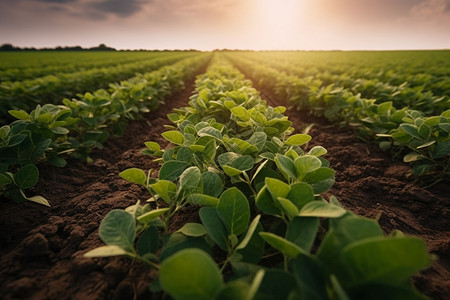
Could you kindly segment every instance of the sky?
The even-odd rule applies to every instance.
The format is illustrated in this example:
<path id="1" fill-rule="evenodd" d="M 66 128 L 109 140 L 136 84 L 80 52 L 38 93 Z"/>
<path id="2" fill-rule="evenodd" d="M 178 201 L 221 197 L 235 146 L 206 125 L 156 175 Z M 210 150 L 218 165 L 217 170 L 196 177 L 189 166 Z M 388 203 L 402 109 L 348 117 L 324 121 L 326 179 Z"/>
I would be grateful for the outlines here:
<path id="1" fill-rule="evenodd" d="M 450 0 L 0 0 L 0 44 L 8 43 L 21 47 L 43 47 L 72 46 L 93 47 L 102 43 L 117 49 L 190 49 L 206 50 L 225 49 L 276 50 L 381 50 L 404 49 L 450 49 Z"/>

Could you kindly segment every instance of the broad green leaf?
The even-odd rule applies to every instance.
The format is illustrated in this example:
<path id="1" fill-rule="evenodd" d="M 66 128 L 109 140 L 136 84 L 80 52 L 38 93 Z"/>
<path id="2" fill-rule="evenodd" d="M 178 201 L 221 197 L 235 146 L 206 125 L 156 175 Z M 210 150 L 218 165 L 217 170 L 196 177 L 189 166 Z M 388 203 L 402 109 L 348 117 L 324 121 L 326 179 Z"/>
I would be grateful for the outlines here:
<path id="1" fill-rule="evenodd" d="M 274 248 L 282 252 L 283 254 L 293 258 L 297 257 L 299 254 L 303 254 L 308 255 L 305 251 L 295 244 L 275 234 L 267 232 L 261 232 L 259 233 L 263 238 L 264 240 Z"/>
<path id="2" fill-rule="evenodd" d="M 423 158 L 420 154 L 413 152 L 407 154 L 403 157 L 403 161 L 406 162 L 412 162 L 420 160 Z"/>
<path id="3" fill-rule="evenodd" d="M 180 188 L 185 190 L 188 189 L 194 189 L 198 187 L 201 181 L 201 172 L 199 168 L 195 166 L 194 167 L 190 167 L 188 168 L 181 174 L 180 179 Z"/>
<path id="4" fill-rule="evenodd" d="M 174 181 L 181 175 L 188 166 L 189 164 L 185 162 L 179 161 L 166 161 L 161 168 L 159 174 L 159 179 L 165 180 Z"/>
<path id="5" fill-rule="evenodd" d="M 96 248 L 84 254 L 84 257 L 90 258 L 101 257 L 107 257 L 116 256 L 127 255 L 131 254 L 124 249 L 116 245 L 107 245 L 109 246 L 104 246 Z"/>
<path id="6" fill-rule="evenodd" d="M 288 199 L 300 210 L 305 204 L 310 202 L 314 200 L 314 192 L 312 188 L 309 184 L 300 182 L 301 183 L 296 183 L 290 186 L 290 191 L 286 198 Z"/>
<path id="7" fill-rule="evenodd" d="M 199 237 L 207 234 L 207 232 L 203 225 L 198 223 L 185 223 L 183 227 L 178 230 L 177 232 L 180 232 L 187 236 Z"/>
<path id="8" fill-rule="evenodd" d="M 297 178 L 296 169 L 294 163 L 294 161 L 290 158 L 286 156 L 277 153 L 275 158 L 275 162 L 278 168 L 288 175 L 290 179 L 295 179 Z"/>
<path id="9" fill-rule="evenodd" d="M 335 218 L 343 216 L 346 212 L 346 210 L 339 206 L 322 201 L 311 201 L 303 206 L 300 212 L 299 216 L 312 217 L 322 217 Z"/>
<path id="10" fill-rule="evenodd" d="M 250 288 L 250 286 L 247 282 L 240 280 L 234 280 L 236 281 L 231 281 L 226 284 L 224 288 L 222 288 L 220 292 L 214 300 L 248 300 L 247 296 Z"/>
<path id="11" fill-rule="evenodd" d="M 145 172 L 140 169 L 136 168 L 132 168 L 124 170 L 120 173 L 119 174 L 120 177 L 130 182 L 136 183 L 141 185 L 146 186 L 146 181 L 147 177 L 145 173 Z"/>
<path id="12" fill-rule="evenodd" d="M 299 254 L 296 258 L 293 263 L 293 274 L 295 277 L 297 284 L 298 295 L 299 299 L 323 300 L 330 299 L 328 294 L 329 288 L 326 281 L 327 273 L 323 266 L 313 257 L 306 255 Z M 332 298 L 334 299 L 345 300 L 338 298 Z"/>
<path id="13" fill-rule="evenodd" d="M 345 270 L 346 276 L 349 281 L 346 281 L 347 284 L 359 284 L 371 282 L 377 282 L 391 284 L 402 284 L 418 271 L 425 268 L 431 264 L 432 260 L 428 253 L 424 240 L 414 237 L 387 238 L 381 237 L 374 237 L 355 242 L 344 248 L 341 257 L 342 264 L 346 266 Z"/>
<path id="14" fill-rule="evenodd" d="M 268 177 L 264 180 L 268 190 L 274 199 L 281 197 L 286 198 L 290 191 L 290 186 L 284 182 L 280 180 L 273 178 Z"/>
<path id="15" fill-rule="evenodd" d="M 436 159 L 437 158 L 441 158 L 450 155 L 450 141 L 446 141 L 446 142 L 437 143 L 434 148 L 432 152 L 432 157 Z"/>
<path id="16" fill-rule="evenodd" d="M 270 268 L 265 270 L 264 277 L 260 285 L 258 292 L 258 294 L 262 294 L 269 297 L 266 299 L 291 299 L 289 296 L 292 291 L 296 289 L 296 283 L 292 273 L 279 269 L 274 268 Z"/>
<path id="17" fill-rule="evenodd" d="M 260 152 L 264 149 L 265 144 L 267 140 L 267 135 L 263 132 L 256 132 L 246 141 L 253 145 L 257 147 L 259 153 Z"/>
<path id="18" fill-rule="evenodd" d="M 0 174 L 0 187 L 6 186 L 8 184 L 12 183 L 12 182 L 11 178 L 3 174 Z"/>
<path id="19" fill-rule="evenodd" d="M 286 140 L 286 144 L 291 145 L 302 145 L 310 141 L 312 137 L 306 134 L 296 134 L 291 136 Z"/>
<path id="20" fill-rule="evenodd" d="M 210 163 L 211 162 L 215 159 L 216 153 L 216 143 L 213 139 L 207 143 L 203 151 L 203 158 L 204 158 L 206 162 Z"/>
<path id="21" fill-rule="evenodd" d="M 250 156 L 249 155 L 245 155 L 243 156 L 235 158 L 237 159 L 232 160 L 230 164 L 228 165 L 230 166 L 237 169 L 241 171 L 245 171 L 249 170 L 253 167 L 254 163 L 254 159 Z"/>
<path id="22" fill-rule="evenodd" d="M 221 289 L 223 284 L 219 269 L 211 257 L 204 252 L 198 249 L 186 249 L 178 252 L 165 260 L 160 267 L 160 282 L 164 291 L 177 300 L 207 300 L 214 299 Z"/>
<path id="23" fill-rule="evenodd" d="M 56 134 L 63 135 L 67 135 L 69 132 L 70 131 L 66 128 L 62 127 L 53 127 L 55 128 L 50 128 L 51 131 Z"/>
<path id="24" fill-rule="evenodd" d="M 162 262 L 176 253 L 185 249 L 193 249 L 191 248 L 199 249 L 211 255 L 211 246 L 204 237 L 190 237 L 178 232 L 173 233 L 168 235 L 163 235 L 163 246 L 160 252 L 159 257 L 159 261 Z"/>
<path id="25" fill-rule="evenodd" d="M 155 209 L 143 214 L 137 218 L 138 221 L 144 223 L 149 223 L 165 213 L 171 209 L 168 208 L 162 208 L 158 209 Z"/>
<path id="26" fill-rule="evenodd" d="M 221 132 L 213 127 L 209 126 L 198 131 L 198 136 L 202 137 L 206 136 L 210 136 L 219 140 L 222 140 L 222 136 Z"/>
<path id="27" fill-rule="evenodd" d="M 114 245 L 120 247 L 126 251 L 132 252 L 134 248 L 133 244 L 135 236 L 135 221 L 132 215 L 124 210 L 115 209 L 109 212 L 104 219 L 100 222 L 99 233 L 100 237 L 105 244 L 110 245 Z"/>
<path id="28" fill-rule="evenodd" d="M 8 113 L 17 119 L 22 120 L 28 120 L 30 119 L 30 115 L 26 112 L 23 110 L 9 110 Z"/>
<path id="29" fill-rule="evenodd" d="M 167 204 L 170 204 L 175 197 L 177 192 L 177 188 L 176 184 L 171 181 L 165 180 L 159 180 L 155 183 L 150 185 L 150 188 L 156 192 Z"/>
<path id="30" fill-rule="evenodd" d="M 278 197 L 277 200 L 280 204 L 289 217 L 293 217 L 298 215 L 299 213 L 299 211 L 296 205 L 289 200 L 285 198 L 281 197 Z"/>
<path id="31" fill-rule="evenodd" d="M 300 156 L 296 158 L 294 162 L 297 173 L 299 180 L 302 180 L 305 175 L 318 169 L 322 166 L 322 163 L 320 159 L 314 156 L 310 155 L 303 155 L 305 156 Z"/>
<path id="32" fill-rule="evenodd" d="M 160 241 L 159 238 L 159 232 L 156 226 L 151 226 L 148 228 L 140 235 L 136 245 L 137 251 L 138 252 L 140 256 L 144 256 L 145 254 L 150 253 L 156 254 L 159 248 Z"/>
<path id="33" fill-rule="evenodd" d="M 36 184 L 39 178 L 39 173 L 38 168 L 34 165 L 30 164 L 23 167 L 15 174 L 14 175 L 14 181 L 19 188 L 23 190 L 30 188 Z"/>
<path id="34" fill-rule="evenodd" d="M 219 197 L 222 192 L 223 188 L 223 183 L 221 179 L 218 174 L 214 172 L 209 171 L 207 172 L 202 173 L 203 189 L 203 193 L 207 195 L 215 197 Z"/>
<path id="35" fill-rule="evenodd" d="M 199 215 L 202 222 L 204 226 L 208 233 L 208 235 L 223 251 L 228 251 L 228 235 L 227 230 L 216 210 L 216 208 L 210 207 L 202 207 L 199 211 Z"/>
<path id="36" fill-rule="evenodd" d="M 184 141 L 184 137 L 182 133 L 178 131 L 174 130 L 170 131 L 167 131 L 162 133 L 162 136 L 167 140 L 172 143 L 176 145 L 183 145 Z"/>
<path id="37" fill-rule="evenodd" d="M 418 139 L 422 139 L 418 132 L 418 130 L 417 126 L 410 124 L 405 123 L 398 126 L 411 136 Z"/>
<path id="38" fill-rule="evenodd" d="M 225 166 L 222 166 L 224 173 L 231 177 L 235 176 L 240 175 L 243 171 L 240 170 L 227 165 L 223 165 Z"/>
<path id="39" fill-rule="evenodd" d="M 256 206 L 263 212 L 266 214 L 273 215 L 280 215 L 281 213 L 281 208 L 275 204 L 275 203 L 272 196 L 267 187 L 268 186 L 263 186 L 257 195 L 255 202 L 256 202 Z"/>
<path id="40" fill-rule="evenodd" d="M 152 151 L 154 152 L 156 151 L 160 151 L 161 149 L 159 144 L 155 142 L 145 142 L 146 147 Z"/>
<path id="41" fill-rule="evenodd" d="M 338 220 L 337 218 L 336 223 L 331 222 L 331 228 L 326 235 L 323 240 L 317 254 L 319 259 L 325 262 L 333 272 L 337 272 L 341 267 L 339 263 L 339 255 L 343 248 L 352 243 L 361 240 L 371 237 L 379 236 L 383 237 L 383 232 L 378 224 L 373 220 L 354 215 L 350 215 Z"/>
<path id="42" fill-rule="evenodd" d="M 235 187 L 232 187 L 223 192 L 221 196 L 217 205 L 217 213 L 227 229 L 229 234 L 234 234 L 237 236 L 241 234 L 246 231 L 249 222 L 250 216 L 250 210 L 248 201 L 244 194 L 240 190 Z"/>
<path id="43" fill-rule="evenodd" d="M 319 217 L 294 217 L 288 225 L 286 236 L 288 240 L 294 243 L 306 251 L 309 252 L 311 249 L 317 234 L 319 227 Z"/>
<path id="44" fill-rule="evenodd" d="M 324 147 L 320 146 L 314 146 L 313 148 L 309 150 L 308 155 L 312 155 L 318 157 L 319 157 L 326 154 L 327 152 L 327 151 Z"/>
<path id="45" fill-rule="evenodd" d="M 216 207 L 218 202 L 219 202 L 219 199 L 215 197 L 203 194 L 194 193 L 194 194 L 189 195 L 187 199 L 187 202 L 195 205 L 206 206 Z"/>
<path id="46" fill-rule="evenodd" d="M 182 147 L 178 150 L 177 155 L 177 159 L 178 161 L 182 161 L 187 163 L 191 163 L 192 159 L 192 154 L 188 147 Z"/>
<path id="47" fill-rule="evenodd" d="M 242 106 L 236 106 L 230 109 L 230 110 L 232 114 L 233 115 L 239 119 L 245 122 L 250 120 L 250 116 L 247 110 Z"/>
<path id="48" fill-rule="evenodd" d="M 254 233 L 258 225 L 261 215 L 257 215 L 253 220 L 250 225 L 243 239 L 236 248 L 236 250 L 244 249 L 248 244 Z"/>

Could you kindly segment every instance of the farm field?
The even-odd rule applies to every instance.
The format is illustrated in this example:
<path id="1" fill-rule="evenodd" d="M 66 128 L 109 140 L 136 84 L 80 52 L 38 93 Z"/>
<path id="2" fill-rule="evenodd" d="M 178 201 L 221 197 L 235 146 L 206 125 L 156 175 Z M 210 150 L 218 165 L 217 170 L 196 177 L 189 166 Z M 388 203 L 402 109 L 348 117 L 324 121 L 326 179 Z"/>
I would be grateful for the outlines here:
<path id="1" fill-rule="evenodd" d="M 72 95 L 38 99 L 21 106 L 18 99 L 0 105 L 10 112 L 0 131 L 1 251 L 0 289 L 4 299 L 288 299 L 446 299 L 450 292 L 449 222 L 450 178 L 450 51 L 362 52 L 231 52 L 127 53 L 84 59 L 72 63 L 75 53 L 34 65 L 0 64 L 0 78 L 31 80 L 41 76 L 66 77 L 85 68 L 117 68 L 134 62 L 143 67 L 119 79 L 105 78 L 102 83 Z M 22 69 L 37 76 L 20 77 Z M 178 286 L 200 286 L 188 292 Z M 69 64 L 71 71 L 57 71 Z M 10 124 L 10 116 L 20 120 Z M 22 53 L 14 53 L 18 62 Z"/>

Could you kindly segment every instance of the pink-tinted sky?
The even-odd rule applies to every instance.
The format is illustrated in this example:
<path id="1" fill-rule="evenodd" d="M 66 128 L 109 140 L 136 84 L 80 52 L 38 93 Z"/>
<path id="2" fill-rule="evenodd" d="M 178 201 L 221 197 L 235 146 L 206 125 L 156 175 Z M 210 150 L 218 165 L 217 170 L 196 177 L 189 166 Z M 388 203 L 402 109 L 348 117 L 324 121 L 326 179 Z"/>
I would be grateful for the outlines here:
<path id="1" fill-rule="evenodd" d="M 332 49 L 349 50 L 413 49 L 450 49 L 450 0 L 0 0 L 0 44 L 9 43 L 23 47 L 83 46 L 90 47 L 103 43 L 119 49 L 190 49 L 211 50 L 216 48 L 270 50 L 328 50 Z"/>

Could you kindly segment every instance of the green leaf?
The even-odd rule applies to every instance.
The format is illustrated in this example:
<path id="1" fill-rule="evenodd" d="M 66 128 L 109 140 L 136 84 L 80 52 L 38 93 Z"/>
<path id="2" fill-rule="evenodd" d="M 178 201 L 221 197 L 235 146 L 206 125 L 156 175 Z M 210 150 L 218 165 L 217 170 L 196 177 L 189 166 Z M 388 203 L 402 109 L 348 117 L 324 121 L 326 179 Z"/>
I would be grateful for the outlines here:
<path id="1" fill-rule="evenodd" d="M 320 159 L 315 156 L 309 155 L 303 155 L 305 156 L 300 156 L 296 158 L 294 162 L 297 173 L 299 180 L 302 180 L 305 175 L 318 169 L 322 166 L 322 163 Z"/>
<path id="2" fill-rule="evenodd" d="M 219 202 L 219 199 L 215 197 L 203 194 L 194 193 L 194 194 L 189 195 L 187 199 L 187 202 L 195 205 L 206 206 L 216 207 L 218 202 Z"/>
<path id="3" fill-rule="evenodd" d="M 162 133 L 162 136 L 167 140 L 172 143 L 176 145 L 182 145 L 184 142 L 184 138 L 183 134 L 178 131 L 174 130 L 172 131 L 167 131 Z"/>
<path id="4" fill-rule="evenodd" d="M 277 215 L 281 214 L 281 210 L 280 209 L 275 203 L 272 196 L 267 187 L 268 186 L 263 186 L 257 195 L 256 200 L 256 205 L 260 210 L 266 214 L 273 215 Z"/>
<path id="5" fill-rule="evenodd" d="M 290 257 L 293 258 L 297 257 L 299 254 L 303 254 L 308 255 L 305 251 L 295 244 L 275 234 L 267 232 L 262 232 L 258 233 L 263 237 L 264 240 L 274 248 L 280 251 L 285 255 Z"/>
<path id="6" fill-rule="evenodd" d="M 12 183 L 12 182 L 11 178 L 3 174 L 0 174 L 0 187 L 3 187 L 11 183 Z"/>
<path id="7" fill-rule="evenodd" d="M 40 196 L 34 196 L 30 197 L 23 197 L 27 200 L 43 205 L 50 207 L 52 207 L 51 206 L 48 201 L 44 197 Z"/>
<path id="8" fill-rule="evenodd" d="M 217 205 L 217 213 L 224 224 L 229 234 L 234 234 L 237 236 L 246 231 L 249 222 L 250 216 L 250 210 L 247 198 L 245 196 L 240 190 L 235 187 L 232 187 L 223 192 L 221 196 Z"/>
<path id="9" fill-rule="evenodd" d="M 192 159 L 192 154 L 188 147 L 182 147 L 178 150 L 177 155 L 177 159 L 178 161 L 182 161 L 187 163 L 191 163 Z"/>
<path id="10" fill-rule="evenodd" d="M 296 169 L 294 163 L 294 161 L 290 158 L 286 156 L 277 153 L 275 158 L 275 162 L 278 168 L 288 175 L 290 179 L 295 179 L 297 178 Z"/>
<path id="11" fill-rule="evenodd" d="M 398 126 L 411 136 L 418 139 L 422 139 L 418 132 L 418 130 L 417 126 L 410 124 L 405 123 Z"/>
<path id="12" fill-rule="evenodd" d="M 327 292 L 329 288 L 325 280 L 327 276 L 327 273 L 323 266 L 313 257 L 306 255 L 298 255 L 293 263 L 293 274 L 297 282 L 297 289 L 299 292 L 299 299 L 323 300 L 328 299 L 333 299 L 346 300 L 339 298 L 331 298 Z"/>
<path id="13" fill-rule="evenodd" d="M 177 300 L 207 300 L 214 299 L 221 289 L 223 284 L 220 272 L 217 266 L 210 256 L 198 249 L 186 249 L 176 253 L 165 260 L 160 267 L 160 282 L 164 291 Z"/>
<path id="14" fill-rule="evenodd" d="M 326 154 L 327 152 L 327 151 L 324 147 L 320 146 L 314 146 L 313 148 L 309 150 L 308 155 L 312 155 L 318 157 L 319 157 Z"/>
<path id="15" fill-rule="evenodd" d="M 156 151 L 160 151 L 161 149 L 159 144 L 155 142 L 145 142 L 146 147 L 152 151 L 154 152 Z"/>
<path id="16" fill-rule="evenodd" d="M 136 247 L 138 252 L 140 256 L 144 256 L 146 254 L 151 253 L 156 254 L 159 248 L 159 244 L 160 244 L 158 228 L 154 226 L 151 226 L 145 230 L 140 236 L 137 242 Z"/>
<path id="17" fill-rule="evenodd" d="M 120 173 L 119 174 L 120 177 L 130 182 L 136 183 L 141 185 L 146 186 L 146 181 L 147 177 L 145 173 L 141 169 L 135 168 L 131 168 L 125 170 Z"/>
<path id="18" fill-rule="evenodd" d="M 221 132 L 213 127 L 209 126 L 198 131 L 198 136 L 202 137 L 206 136 L 210 136 L 219 140 L 222 140 L 222 136 Z"/>
<path id="19" fill-rule="evenodd" d="M 246 234 L 243 239 L 236 248 L 236 250 L 244 249 L 248 244 L 254 233 L 258 225 L 261 215 L 257 215 L 253 220 L 250 225 L 248 229 Z"/>
<path id="20" fill-rule="evenodd" d="M 266 183 L 267 188 L 274 199 L 281 197 L 286 198 L 290 191 L 290 186 L 284 182 L 280 180 L 273 178 L 267 177 L 265 180 L 265 185 Z"/>
<path id="21" fill-rule="evenodd" d="M 291 202 L 291 201 L 287 199 L 282 197 L 278 197 L 277 200 L 283 208 L 289 217 L 293 217 L 298 215 L 299 213 L 299 211 L 295 204 Z"/>
<path id="22" fill-rule="evenodd" d="M 15 174 L 14 175 L 14 181 L 19 188 L 23 190 L 26 189 L 30 188 L 36 184 L 39 178 L 39 172 L 38 168 L 34 165 L 30 164 L 23 167 Z"/>
<path id="23" fill-rule="evenodd" d="M 90 258 L 101 257 L 105 257 L 118 256 L 131 254 L 124 249 L 116 245 L 107 245 L 109 246 L 104 246 L 96 248 L 84 254 L 84 257 Z"/>
<path id="24" fill-rule="evenodd" d="M 240 120 L 245 122 L 250 120 L 250 116 L 247 110 L 242 106 L 236 106 L 230 109 L 230 110 L 232 114 L 233 115 Z"/>
<path id="25" fill-rule="evenodd" d="M 165 180 L 174 181 L 181 175 L 188 166 L 189 164 L 185 162 L 180 161 L 176 161 L 170 160 L 171 161 L 166 161 L 161 168 L 159 174 L 159 179 Z"/>
<path id="26" fill-rule="evenodd" d="M 240 170 L 227 165 L 223 165 L 225 166 L 222 166 L 224 173 L 231 177 L 235 176 L 240 175 L 243 171 Z"/>
<path id="27" fill-rule="evenodd" d="M 217 197 L 222 193 L 223 187 L 223 183 L 221 179 L 218 174 L 214 172 L 209 171 L 207 172 L 202 173 L 203 189 L 203 193 L 210 196 Z"/>
<path id="28" fill-rule="evenodd" d="M 100 222 L 99 232 L 100 238 L 108 245 L 114 245 L 120 247 L 126 251 L 132 252 L 134 248 L 133 246 L 135 235 L 135 221 L 132 215 L 124 210 L 115 209 L 109 212 L 104 219 Z"/>
<path id="29" fill-rule="evenodd" d="M 9 110 L 8 113 L 14 117 L 20 120 L 28 120 L 30 119 L 30 115 L 26 112 L 22 110 Z"/>
<path id="30" fill-rule="evenodd" d="M 180 232 L 187 236 L 199 237 L 207 234 L 207 232 L 203 225 L 196 223 L 186 223 L 183 227 L 178 230 L 177 232 Z"/>
<path id="31" fill-rule="evenodd" d="M 431 264 L 432 260 L 428 253 L 424 240 L 413 237 L 403 237 L 393 238 L 375 237 L 362 240 L 351 244 L 343 250 L 341 257 L 342 263 L 346 266 L 345 271 L 348 279 L 347 284 L 359 284 L 372 282 L 376 282 L 390 284 L 402 284 L 418 271 L 425 268 Z"/>
<path id="32" fill-rule="evenodd" d="M 171 209 L 169 208 L 162 208 L 158 209 L 152 210 L 139 216 L 137 219 L 140 222 L 148 224 L 149 223 L 165 213 Z"/>
<path id="33" fill-rule="evenodd" d="M 210 207 L 202 207 L 199 211 L 199 215 L 202 222 L 204 226 L 208 233 L 208 235 L 223 251 L 228 251 L 228 235 L 227 231 L 216 210 L 216 208 Z"/>
<path id="34" fill-rule="evenodd" d="M 300 182 L 301 183 L 296 183 L 291 186 L 290 187 L 290 191 L 286 198 L 289 199 L 300 211 L 305 204 L 310 202 L 314 200 L 314 192 L 312 188 L 309 184 Z"/>
<path id="35" fill-rule="evenodd" d="M 166 180 L 159 180 L 155 183 L 150 185 L 150 188 L 156 192 L 167 204 L 170 204 L 175 197 L 177 192 L 177 188 L 176 184 L 170 181 Z"/>
<path id="36" fill-rule="evenodd" d="M 302 145 L 310 141 L 312 137 L 306 134 L 296 134 L 291 136 L 286 140 L 286 144 L 291 145 Z"/>
<path id="37" fill-rule="evenodd" d="M 199 168 L 194 166 L 195 167 L 190 167 L 188 168 L 181 174 L 180 179 L 180 188 L 185 190 L 196 189 L 199 185 L 201 181 L 201 172 Z"/>
<path id="38" fill-rule="evenodd" d="M 300 212 L 299 216 L 318 217 L 338 218 L 342 216 L 346 213 L 345 209 L 339 206 L 322 201 L 313 201 L 304 205 Z"/>
<path id="39" fill-rule="evenodd" d="M 315 217 L 294 217 L 288 225 L 286 236 L 286 239 L 294 243 L 303 249 L 308 252 L 311 250 L 319 228 L 319 218 Z"/>

